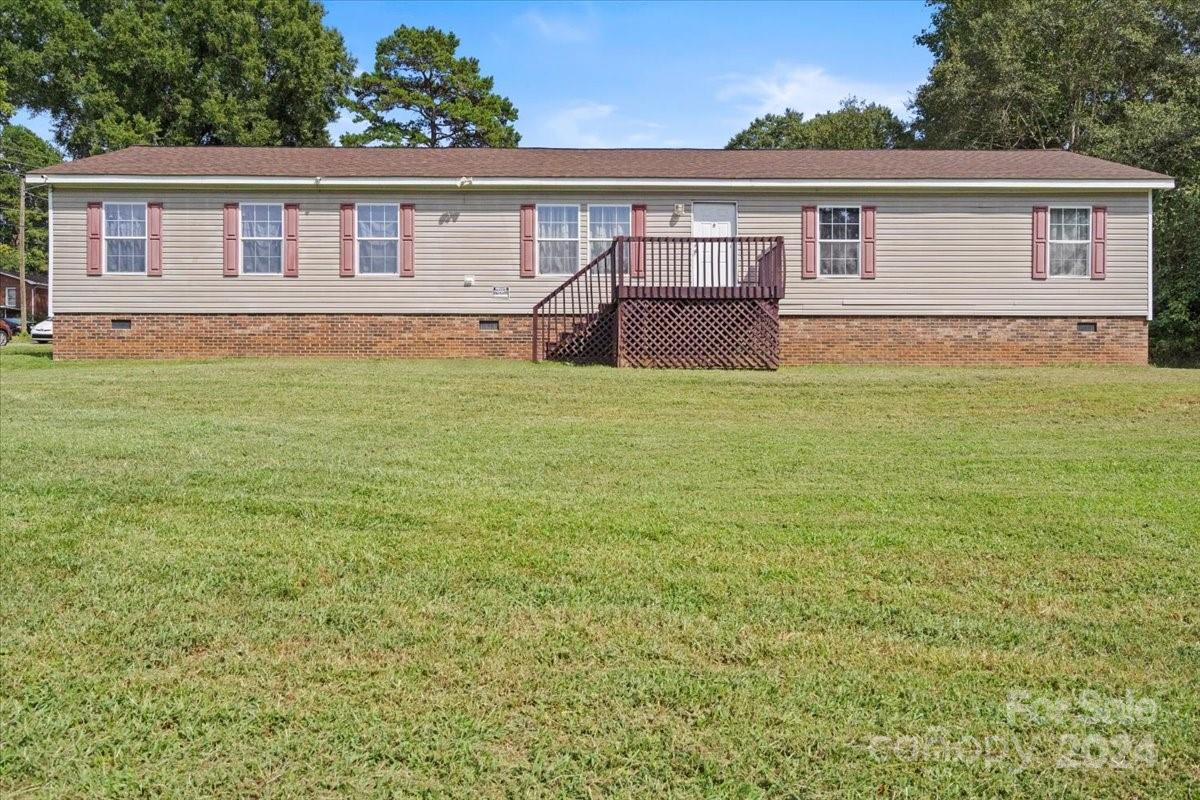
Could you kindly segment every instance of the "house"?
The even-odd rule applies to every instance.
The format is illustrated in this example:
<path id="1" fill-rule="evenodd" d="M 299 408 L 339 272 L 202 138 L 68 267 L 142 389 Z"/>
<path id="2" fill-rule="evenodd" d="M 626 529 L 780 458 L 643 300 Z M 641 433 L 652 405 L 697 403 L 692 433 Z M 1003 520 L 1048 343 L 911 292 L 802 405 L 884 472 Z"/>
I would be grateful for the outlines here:
<path id="1" fill-rule="evenodd" d="M 26 275 L 26 301 L 28 305 L 28 320 L 30 324 L 45 318 L 48 314 L 49 302 L 49 293 L 48 284 L 40 273 L 31 273 Z M 0 316 L 7 317 L 20 317 L 20 290 L 21 280 L 18 274 L 0 270 L 0 298 L 2 305 Z"/>
<path id="2" fill-rule="evenodd" d="M 1152 191 L 1174 186 L 1164 175 L 1063 151 L 801 151 L 133 147 L 32 172 L 27 179 L 51 186 L 51 295 L 58 358 L 295 355 L 536 358 L 652 366 L 773 367 L 780 364 L 847 363 L 988 364 L 1145 363 L 1152 291 Z"/>

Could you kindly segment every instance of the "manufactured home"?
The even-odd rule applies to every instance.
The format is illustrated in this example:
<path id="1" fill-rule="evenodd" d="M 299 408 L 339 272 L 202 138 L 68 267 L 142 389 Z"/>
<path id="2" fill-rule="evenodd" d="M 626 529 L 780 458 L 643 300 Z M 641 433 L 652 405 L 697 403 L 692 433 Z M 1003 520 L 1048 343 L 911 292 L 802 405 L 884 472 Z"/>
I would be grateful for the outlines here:
<path id="1" fill-rule="evenodd" d="M 57 358 L 289 355 L 524 358 L 646 366 L 765 368 L 818 363 L 1012 364 L 1145 363 L 1152 294 L 1152 192 L 1174 186 L 1169 176 L 1063 151 L 814 151 L 134 147 L 35 171 L 27 179 L 50 186 L 50 298 Z"/>

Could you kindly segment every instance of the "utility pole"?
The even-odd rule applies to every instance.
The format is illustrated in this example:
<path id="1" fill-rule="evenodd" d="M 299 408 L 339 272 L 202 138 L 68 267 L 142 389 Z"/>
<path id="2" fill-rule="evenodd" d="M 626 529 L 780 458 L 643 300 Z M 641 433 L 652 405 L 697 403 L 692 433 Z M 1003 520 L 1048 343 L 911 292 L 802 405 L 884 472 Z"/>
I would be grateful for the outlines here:
<path id="1" fill-rule="evenodd" d="M 28 329 L 26 267 L 26 238 L 25 234 L 26 222 L 26 187 L 25 174 L 20 174 L 19 179 L 19 213 L 18 232 L 19 272 L 20 332 L 25 333 Z"/>

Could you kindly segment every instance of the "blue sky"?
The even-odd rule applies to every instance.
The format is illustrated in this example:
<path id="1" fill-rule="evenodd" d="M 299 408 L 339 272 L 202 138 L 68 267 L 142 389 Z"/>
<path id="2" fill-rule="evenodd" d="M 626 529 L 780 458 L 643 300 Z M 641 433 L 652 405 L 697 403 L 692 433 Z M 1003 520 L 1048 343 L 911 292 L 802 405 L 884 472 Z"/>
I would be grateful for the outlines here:
<path id="1" fill-rule="evenodd" d="M 757 115 L 791 106 L 809 115 L 834 108 L 847 94 L 887 104 L 904 116 L 904 104 L 926 75 L 932 58 L 912 40 L 929 23 L 930 11 L 922 2 L 661 2 L 655 3 L 391 2 L 359 0 L 327 1 L 326 23 L 341 31 L 361 70 L 372 68 L 376 40 L 399 25 L 434 26 L 455 32 L 461 40 L 460 54 L 478 57 L 483 71 L 495 78 L 497 91 L 513 100 L 520 113 L 517 125 L 524 146 L 608 146 L 719 147 Z M 330 127 L 335 136 L 355 126 L 345 117 Z M 48 136 L 48 120 L 34 119 L 31 126 Z"/>

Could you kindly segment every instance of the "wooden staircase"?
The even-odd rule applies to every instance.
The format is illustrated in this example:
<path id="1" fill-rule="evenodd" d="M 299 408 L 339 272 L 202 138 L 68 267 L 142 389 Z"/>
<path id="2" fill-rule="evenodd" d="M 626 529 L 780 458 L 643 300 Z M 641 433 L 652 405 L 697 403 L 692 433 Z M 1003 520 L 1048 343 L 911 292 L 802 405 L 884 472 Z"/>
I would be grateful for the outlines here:
<path id="1" fill-rule="evenodd" d="M 553 360 L 584 364 L 615 364 L 615 345 L 616 303 L 602 303 L 595 312 L 587 314 L 571 323 L 569 328 L 560 332 L 557 341 L 551 343 L 546 357 Z"/>
<path id="2" fill-rule="evenodd" d="M 580 364 L 654 367 L 775 369 L 778 365 L 778 299 L 784 295 L 785 264 L 783 237 L 733 237 L 714 239 L 683 237 L 620 237 L 604 252 L 535 305 L 533 312 L 533 360 L 554 360 Z"/>

